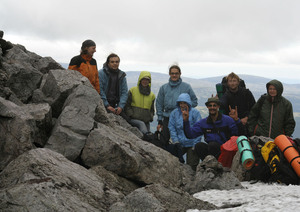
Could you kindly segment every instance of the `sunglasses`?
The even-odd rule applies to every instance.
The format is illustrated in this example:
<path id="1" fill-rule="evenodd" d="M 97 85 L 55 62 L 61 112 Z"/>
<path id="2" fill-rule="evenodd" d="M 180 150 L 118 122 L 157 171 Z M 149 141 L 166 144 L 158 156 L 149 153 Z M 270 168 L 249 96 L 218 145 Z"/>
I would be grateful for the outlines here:
<path id="1" fill-rule="evenodd" d="M 215 104 L 208 104 L 207 107 L 217 107 L 219 105 Z"/>
<path id="2" fill-rule="evenodd" d="M 171 71 L 170 75 L 179 75 L 181 73 L 172 73 Z"/>

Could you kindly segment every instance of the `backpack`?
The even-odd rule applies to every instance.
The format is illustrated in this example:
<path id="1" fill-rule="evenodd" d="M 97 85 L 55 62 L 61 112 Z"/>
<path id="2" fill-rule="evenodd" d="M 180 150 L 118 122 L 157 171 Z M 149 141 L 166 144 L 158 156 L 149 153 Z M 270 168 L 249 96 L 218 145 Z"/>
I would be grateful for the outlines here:
<path id="1" fill-rule="evenodd" d="M 174 156 L 178 158 L 181 163 L 184 163 L 185 161 L 183 157 L 183 151 L 181 145 L 178 143 L 174 143 L 176 144 L 169 143 L 165 145 L 163 141 L 161 139 L 161 132 L 157 131 L 153 134 L 152 133 L 146 134 L 144 135 L 143 140 L 144 140 L 155 145 L 156 146 L 165 150 L 172 154 Z"/>
<path id="2" fill-rule="evenodd" d="M 269 182 L 275 182 L 282 183 L 287 185 L 291 184 L 296 185 L 300 182 L 299 181 L 298 177 L 288 162 L 285 158 L 283 154 L 276 145 L 273 141 L 268 141 L 261 149 L 261 153 L 264 159 L 264 160 L 270 169 L 271 175 L 270 179 L 269 177 Z"/>
<path id="3" fill-rule="evenodd" d="M 264 182 L 268 182 L 270 177 L 271 177 L 271 173 L 270 169 L 266 163 L 265 162 L 263 157 L 261 153 L 261 149 L 269 139 L 265 137 L 261 136 L 253 136 L 249 138 L 249 143 L 252 149 L 252 152 L 255 159 L 255 162 L 253 166 L 250 170 L 247 170 L 250 176 L 250 180 L 255 180 Z"/>
<path id="4" fill-rule="evenodd" d="M 220 146 L 220 148 L 221 152 L 219 157 L 218 158 L 218 162 L 220 162 L 224 168 L 225 167 L 231 168 L 232 162 L 233 159 L 235 155 L 238 150 L 238 147 L 236 141 L 238 137 L 239 136 L 232 136 L 229 140 Z"/>

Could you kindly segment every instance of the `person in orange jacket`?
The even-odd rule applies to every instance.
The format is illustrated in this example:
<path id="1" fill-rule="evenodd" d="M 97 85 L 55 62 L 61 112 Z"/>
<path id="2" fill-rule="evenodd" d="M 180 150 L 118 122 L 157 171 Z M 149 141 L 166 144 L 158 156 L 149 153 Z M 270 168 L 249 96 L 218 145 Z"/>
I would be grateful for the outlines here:
<path id="1" fill-rule="evenodd" d="M 100 89 L 98 73 L 97 63 L 95 59 L 94 60 L 93 55 L 96 51 L 96 45 L 94 41 L 90 40 L 85 40 L 82 44 L 80 55 L 78 55 L 72 58 L 69 65 L 68 69 L 79 71 L 82 75 L 88 78 L 90 82 L 94 87 L 97 91 L 99 93 L 100 93 Z"/>

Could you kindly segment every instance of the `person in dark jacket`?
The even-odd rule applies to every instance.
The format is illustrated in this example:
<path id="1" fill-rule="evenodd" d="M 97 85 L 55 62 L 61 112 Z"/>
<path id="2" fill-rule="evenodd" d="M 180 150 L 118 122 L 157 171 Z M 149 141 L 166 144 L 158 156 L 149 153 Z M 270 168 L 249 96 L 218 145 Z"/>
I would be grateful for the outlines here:
<path id="1" fill-rule="evenodd" d="M 254 135 L 268 137 L 275 139 L 279 135 L 283 134 L 289 136 L 293 134 L 295 127 L 295 122 L 293 114 L 293 110 L 291 102 L 282 96 L 283 90 L 283 86 L 281 82 L 277 80 L 272 80 L 266 84 L 267 94 L 261 96 L 255 105 L 251 109 L 248 121 L 249 125 L 249 131 L 251 136 Z"/>
<path id="2" fill-rule="evenodd" d="M 195 108 L 198 104 L 198 100 L 190 84 L 183 82 L 181 78 L 181 68 L 177 65 L 172 65 L 169 69 L 169 82 L 161 86 L 158 93 L 156 101 L 156 110 L 158 123 L 157 127 L 157 131 L 162 131 L 162 135 L 161 137 L 162 141 L 166 146 L 169 142 L 170 134 L 168 127 L 170 113 L 176 108 L 176 102 L 178 98 L 181 93 L 188 93 L 190 96 L 192 102 L 191 106 Z"/>
<path id="3" fill-rule="evenodd" d="M 128 97 L 127 102 L 125 108 L 125 113 L 130 119 L 129 123 L 133 126 L 137 127 L 144 135 L 151 134 L 150 128 L 150 124 L 153 120 L 154 112 L 154 106 L 155 96 L 151 89 L 151 76 L 150 72 L 146 71 L 142 71 L 139 76 L 137 86 L 131 88 L 128 93 Z"/>
<path id="4" fill-rule="evenodd" d="M 97 91 L 99 94 L 100 92 L 100 88 L 99 83 L 98 72 L 97 63 L 95 59 L 94 60 L 93 55 L 96 51 L 96 45 L 94 41 L 90 40 L 85 40 L 82 44 L 80 55 L 78 55 L 72 58 L 69 64 L 69 65 L 68 69 L 75 70 L 79 72 L 84 76 L 88 78 L 90 82 Z"/>
<path id="5" fill-rule="evenodd" d="M 203 135 L 206 143 L 200 142 L 195 145 L 195 151 L 199 156 L 202 161 L 208 155 L 213 155 L 217 160 L 220 154 L 220 146 L 231 138 L 231 136 L 235 136 L 239 135 L 239 130 L 242 125 L 238 116 L 236 108 L 230 111 L 230 116 L 219 113 L 220 103 L 219 99 L 215 97 L 211 97 L 205 104 L 209 111 L 209 116 L 199 121 L 191 127 L 189 120 L 189 111 L 182 111 L 183 123 L 185 136 L 191 139 Z"/>
<path id="6" fill-rule="evenodd" d="M 250 90 L 243 87 L 239 86 L 240 82 L 240 80 L 239 76 L 232 72 L 226 78 L 228 89 L 225 93 L 220 99 L 221 104 L 221 108 L 225 115 L 229 115 L 229 105 L 232 109 L 233 108 L 237 107 L 237 112 L 241 122 L 244 125 L 242 134 L 246 135 L 248 134 L 247 129 L 248 129 L 247 124 L 248 119 L 249 115 L 251 109 L 255 103 L 255 99 L 251 91 Z"/>
<path id="7" fill-rule="evenodd" d="M 100 90 L 100 94 L 107 112 L 113 113 L 117 115 L 120 115 L 127 120 L 125 112 L 123 111 L 127 101 L 128 95 L 128 89 L 126 77 L 126 73 L 119 69 L 120 59 L 118 55 L 113 53 L 108 56 L 106 61 L 103 66 L 103 67 L 99 72 Z"/>
<path id="8" fill-rule="evenodd" d="M 183 154 L 185 154 L 186 152 L 187 164 L 190 165 L 193 170 L 196 170 L 196 168 L 198 164 L 200 159 L 198 155 L 194 152 L 194 147 L 197 143 L 202 141 L 201 140 L 202 136 L 196 137 L 198 138 L 190 139 L 186 138 L 183 129 L 182 110 L 189 110 L 189 120 L 192 127 L 196 122 L 197 122 L 201 120 L 201 116 L 199 111 L 191 106 L 191 100 L 189 94 L 185 93 L 181 93 L 183 94 L 180 94 L 177 100 L 177 108 L 172 111 L 170 115 L 169 122 L 169 128 L 172 141 L 172 143 L 178 143 L 181 145 Z"/>

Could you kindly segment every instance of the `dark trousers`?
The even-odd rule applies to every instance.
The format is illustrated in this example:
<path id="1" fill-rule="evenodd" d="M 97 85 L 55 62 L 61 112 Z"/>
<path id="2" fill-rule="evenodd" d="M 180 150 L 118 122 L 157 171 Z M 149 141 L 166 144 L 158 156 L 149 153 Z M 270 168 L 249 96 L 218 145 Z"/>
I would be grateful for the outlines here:
<path id="1" fill-rule="evenodd" d="M 203 142 L 200 142 L 195 145 L 195 150 L 194 150 L 196 153 L 200 158 L 203 161 L 206 156 L 209 155 L 213 155 L 217 160 L 219 156 L 221 151 L 220 148 L 221 145 L 217 142 L 210 142 L 207 144 Z"/>
<path id="2" fill-rule="evenodd" d="M 168 127 L 169 121 L 169 117 L 164 117 L 163 120 L 163 129 L 161 135 L 161 140 L 165 146 L 169 143 L 170 137 L 170 132 Z"/>

